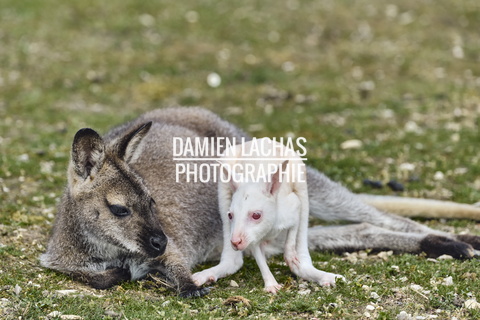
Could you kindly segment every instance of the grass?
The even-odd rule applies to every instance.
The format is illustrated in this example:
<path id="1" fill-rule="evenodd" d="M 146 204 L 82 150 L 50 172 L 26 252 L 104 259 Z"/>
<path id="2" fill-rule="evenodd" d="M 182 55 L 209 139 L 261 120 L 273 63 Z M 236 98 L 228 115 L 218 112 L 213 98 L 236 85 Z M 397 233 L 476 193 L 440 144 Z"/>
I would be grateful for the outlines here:
<path id="1" fill-rule="evenodd" d="M 422 256 L 404 255 L 338 256 L 316 252 L 313 257 L 321 268 L 345 275 L 349 282 L 328 290 L 293 278 L 279 258 L 272 260 L 272 270 L 286 288 L 274 297 L 263 293 L 260 273 L 251 259 L 237 275 L 219 281 L 207 298 L 185 301 L 150 280 L 123 284 L 107 291 L 95 291 L 62 275 L 40 268 L 37 260 L 46 243 L 55 212 L 55 205 L 63 190 L 71 140 L 78 128 L 89 126 L 103 133 L 113 126 L 153 108 L 175 105 L 203 105 L 257 136 L 306 136 L 309 163 L 356 192 L 392 193 L 389 189 L 372 190 L 361 183 L 366 178 L 387 182 L 394 178 L 406 186 L 405 195 L 472 203 L 480 200 L 479 130 L 480 90 L 480 6 L 475 0 L 447 1 L 315 1 L 292 0 L 284 1 L 144 1 L 122 0 L 113 2 L 43 0 L 1 1 L 0 17 L 0 259 L 0 317 L 7 319 L 55 318 L 55 311 L 88 319 L 223 318 L 248 317 L 252 318 L 393 319 L 402 311 L 415 317 L 478 319 L 480 311 L 464 308 L 464 301 L 478 296 L 478 261 L 429 260 Z M 480 226 L 473 221 L 423 221 L 435 228 L 480 235 Z M 363 143 L 360 149 L 341 149 L 341 142 L 357 138 Z M 211 88 L 205 79 L 213 71 L 221 76 L 221 86 Z M 229 302 L 232 296 L 242 296 L 249 301 Z M 56 290 L 78 290 L 64 296 Z M 413 164 L 413 171 L 403 169 L 405 163 Z M 444 284 L 451 275 L 454 284 Z M 240 287 L 230 286 L 233 279 Z"/>

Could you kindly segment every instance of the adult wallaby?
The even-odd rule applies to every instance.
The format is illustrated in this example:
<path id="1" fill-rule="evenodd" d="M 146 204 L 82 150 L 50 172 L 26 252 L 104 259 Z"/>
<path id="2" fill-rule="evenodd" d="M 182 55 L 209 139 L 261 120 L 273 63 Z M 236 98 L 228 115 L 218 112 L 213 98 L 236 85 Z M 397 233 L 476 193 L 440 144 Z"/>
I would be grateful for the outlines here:
<path id="1" fill-rule="evenodd" d="M 176 181 L 176 165 L 187 160 L 173 160 L 172 142 L 174 138 L 208 137 L 212 147 L 218 147 L 215 138 L 227 137 L 240 139 L 248 136 L 243 131 L 209 111 L 201 108 L 171 108 L 151 111 L 130 122 L 113 129 L 102 138 L 92 129 L 81 129 L 74 138 L 68 172 L 68 183 L 57 213 L 55 224 L 47 249 L 40 259 L 43 266 L 66 273 L 97 288 L 108 288 L 124 280 L 141 278 L 149 272 L 160 272 L 177 287 L 182 296 L 200 296 L 208 292 L 193 283 L 190 271 L 194 266 L 207 260 L 219 259 L 222 246 L 222 224 L 218 209 L 217 186 L 214 181 L 198 182 Z M 368 249 L 389 249 L 400 252 L 425 252 L 432 257 L 447 253 L 456 258 L 471 258 L 480 247 L 480 237 L 468 235 L 455 235 L 430 229 L 411 220 L 382 212 L 364 203 L 361 199 L 313 168 L 307 168 L 310 214 L 325 220 L 346 220 L 358 223 L 350 225 L 309 228 L 308 234 L 309 249 L 338 251 Z M 209 163 L 210 160 L 197 159 L 199 163 Z"/>
<path id="2" fill-rule="evenodd" d="M 284 251 L 285 260 L 291 271 L 302 278 L 327 286 L 335 285 L 336 278 L 342 278 L 342 276 L 318 270 L 313 266 L 308 247 L 308 219 L 309 215 L 308 194 L 305 165 L 298 154 L 291 149 L 268 138 L 261 138 L 228 148 L 220 159 L 225 177 L 219 181 L 218 187 L 220 215 L 223 223 L 223 249 L 220 262 L 217 266 L 193 274 L 194 282 L 198 285 L 215 281 L 220 278 L 235 273 L 243 265 L 243 253 L 245 249 L 253 255 L 260 269 L 265 285 L 264 290 L 274 294 L 281 288 L 267 265 L 266 256 Z M 283 251 L 276 251 L 279 246 Z"/>

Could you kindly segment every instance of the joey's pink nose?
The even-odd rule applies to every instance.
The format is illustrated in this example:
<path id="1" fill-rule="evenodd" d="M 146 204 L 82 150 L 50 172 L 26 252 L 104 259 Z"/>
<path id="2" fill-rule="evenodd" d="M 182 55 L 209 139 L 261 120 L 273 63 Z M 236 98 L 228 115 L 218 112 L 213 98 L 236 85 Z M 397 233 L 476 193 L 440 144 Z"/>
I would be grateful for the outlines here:
<path id="1" fill-rule="evenodd" d="M 238 248 L 241 244 L 242 243 L 242 239 L 241 238 L 237 238 L 233 239 L 232 237 L 231 242 L 231 243 L 234 249 L 237 250 L 238 250 Z"/>

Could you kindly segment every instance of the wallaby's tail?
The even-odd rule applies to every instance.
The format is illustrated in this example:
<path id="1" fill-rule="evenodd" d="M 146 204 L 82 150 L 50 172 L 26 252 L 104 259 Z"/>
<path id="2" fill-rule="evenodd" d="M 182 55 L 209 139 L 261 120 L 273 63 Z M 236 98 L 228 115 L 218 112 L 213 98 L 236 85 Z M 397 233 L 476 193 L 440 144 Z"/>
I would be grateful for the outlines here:
<path id="1" fill-rule="evenodd" d="M 440 218 L 465 219 L 480 220 L 480 206 L 458 203 L 447 201 L 391 196 L 379 196 L 375 195 L 359 194 L 360 199 L 368 204 L 369 204 L 382 211 L 388 212 L 408 217 Z"/>

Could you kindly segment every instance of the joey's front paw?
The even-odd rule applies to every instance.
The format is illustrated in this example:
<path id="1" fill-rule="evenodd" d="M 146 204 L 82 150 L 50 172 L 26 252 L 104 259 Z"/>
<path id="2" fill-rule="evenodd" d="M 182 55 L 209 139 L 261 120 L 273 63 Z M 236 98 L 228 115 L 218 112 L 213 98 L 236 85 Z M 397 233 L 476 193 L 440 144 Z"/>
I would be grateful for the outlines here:
<path id="1" fill-rule="evenodd" d="M 269 293 L 276 294 L 282 287 L 283 286 L 279 284 L 275 284 L 273 285 L 269 285 L 264 287 L 264 291 L 268 292 Z"/>
<path id="2" fill-rule="evenodd" d="M 204 288 L 193 285 L 182 289 L 179 294 L 180 297 L 185 298 L 196 298 L 201 297 L 209 293 L 210 291 L 210 289 L 208 288 Z"/>
<path id="3" fill-rule="evenodd" d="M 194 282 L 197 286 L 200 286 L 206 283 L 212 283 L 217 281 L 217 277 L 215 273 L 214 273 L 208 269 L 195 273 L 191 276 Z"/>

